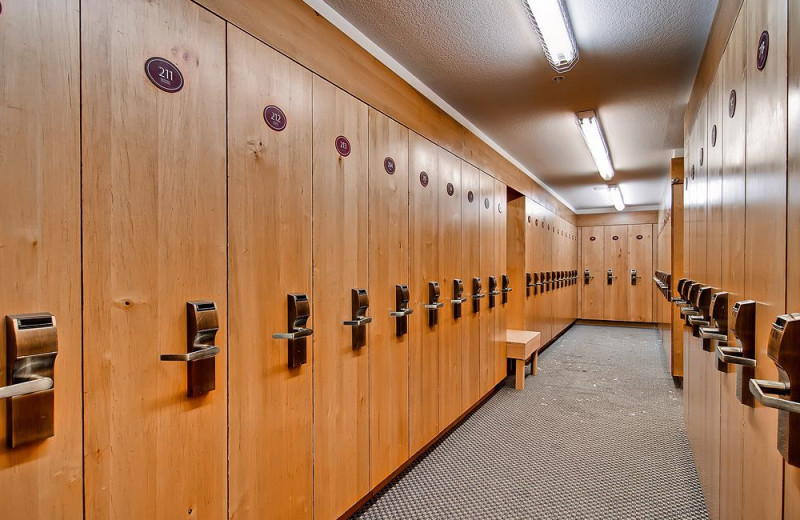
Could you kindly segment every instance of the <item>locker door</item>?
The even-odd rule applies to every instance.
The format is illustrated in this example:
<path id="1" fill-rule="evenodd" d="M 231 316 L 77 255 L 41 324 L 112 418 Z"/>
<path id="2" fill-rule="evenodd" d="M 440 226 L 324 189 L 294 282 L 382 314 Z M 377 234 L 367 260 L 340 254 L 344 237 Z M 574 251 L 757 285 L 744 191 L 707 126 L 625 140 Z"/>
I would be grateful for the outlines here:
<path id="1" fill-rule="evenodd" d="M 86 519 L 177 518 L 220 519 L 226 514 L 227 296 L 225 97 L 225 24 L 209 12 L 187 1 L 148 3 L 131 0 L 85 0 L 81 7 L 82 41 L 83 146 L 84 368 L 85 494 Z M 198 341 L 191 332 L 189 301 L 214 301 L 219 328 L 214 337 L 213 325 L 205 335 L 221 350 L 217 356 L 197 362 L 161 361 L 160 355 L 187 354 Z M 145 64 L 151 57 L 170 61 L 150 61 L 152 80 L 147 78 Z M 197 310 L 213 315 L 210 304 Z M 188 385 L 190 369 L 193 379 L 198 385 Z M 217 387 L 204 394 L 209 382 Z M 200 394 L 189 398 L 192 387 Z"/>
<path id="2" fill-rule="evenodd" d="M 536 204 L 530 199 L 525 196 L 525 266 L 523 276 L 523 283 L 528 284 L 527 275 L 531 276 L 531 283 L 538 282 L 537 258 L 538 252 L 538 219 Z M 524 297 L 524 324 L 525 330 L 540 331 L 541 327 L 539 316 L 539 293 L 541 289 L 537 286 L 528 288 L 523 286 L 521 290 Z"/>
<path id="3" fill-rule="evenodd" d="M 550 331 L 550 321 L 551 311 L 548 304 L 546 287 L 543 283 L 543 275 L 548 267 L 547 258 L 550 253 L 547 242 L 548 236 L 546 229 L 545 214 L 546 209 L 532 201 L 533 226 L 532 231 L 532 274 L 538 274 L 540 285 L 534 290 L 530 299 L 533 303 L 532 315 L 536 328 L 532 329 L 540 332 L 542 345 L 549 341 Z"/>
<path id="4" fill-rule="evenodd" d="M 603 226 L 582 228 L 581 245 L 582 262 L 579 280 L 582 293 L 582 318 L 599 320 L 604 319 L 604 308 L 603 297 L 606 280 L 605 263 L 605 234 Z M 585 271 L 589 270 L 589 284 L 586 283 Z"/>
<path id="5" fill-rule="evenodd" d="M 429 282 L 438 282 L 441 292 L 442 286 L 439 275 L 438 208 L 438 190 L 439 182 L 438 147 L 431 142 L 411 131 L 409 139 L 409 187 L 410 297 L 415 314 L 409 319 L 409 406 L 410 450 L 412 454 L 423 447 L 439 433 L 438 391 L 439 369 L 439 321 L 445 314 L 445 310 L 427 310 L 424 305 L 429 304 Z"/>
<path id="6" fill-rule="evenodd" d="M 508 274 L 512 287 L 517 289 L 507 293 L 506 325 L 510 329 L 525 330 L 526 297 L 525 284 L 525 278 L 527 257 L 526 246 L 526 233 L 528 225 L 526 219 L 526 208 L 527 198 L 514 194 L 515 198 L 507 200 L 507 254 L 506 252 Z"/>
<path id="7" fill-rule="evenodd" d="M 788 127 L 788 211 L 787 219 L 788 227 L 787 275 L 787 312 L 797 312 L 800 307 L 800 235 L 800 32 L 790 29 L 788 49 L 789 58 Z M 784 502 L 784 519 L 800 518 L 800 469 L 785 463 Z M 793 1 L 789 6 L 789 27 L 797 27 L 800 22 L 800 5 Z"/>
<path id="8" fill-rule="evenodd" d="M 480 196 L 480 171 L 468 163 L 461 161 L 462 185 L 461 195 L 462 211 L 462 279 L 464 283 L 464 297 L 468 299 L 462 307 L 461 327 L 462 331 L 462 412 L 478 401 L 482 394 L 480 384 L 480 313 L 473 312 L 473 301 L 471 297 L 473 293 L 472 279 L 480 276 L 480 253 L 481 249 L 480 230 L 481 201 Z"/>
<path id="9" fill-rule="evenodd" d="M 497 306 L 490 308 L 488 295 L 489 289 L 489 276 L 496 276 L 496 255 L 494 234 L 495 230 L 494 220 L 497 213 L 494 194 L 494 179 L 484 172 L 480 174 L 480 191 L 479 200 L 481 205 L 480 210 L 480 276 L 482 283 L 482 293 L 486 296 L 480 300 L 480 379 L 481 397 L 490 391 L 494 385 L 495 369 L 495 329 Z"/>
<path id="10" fill-rule="evenodd" d="M 628 270 L 624 273 L 629 292 L 628 297 L 628 320 L 638 322 L 653 322 L 652 307 L 652 289 L 653 285 L 651 279 L 653 271 L 652 252 L 653 241 L 651 224 L 628 225 Z M 636 278 L 634 282 L 632 270 L 636 270 Z"/>
<path id="11" fill-rule="evenodd" d="M 229 26 L 228 39 L 229 145 L 230 332 L 230 393 L 230 511 L 233 518 L 309 518 L 311 513 L 312 342 L 306 339 L 307 363 L 289 368 L 289 341 L 273 338 L 273 334 L 289 332 L 288 293 L 304 294 L 311 299 L 311 245 L 312 74 L 238 29 Z M 286 128 L 279 132 L 267 124 L 276 110 L 265 111 L 266 107 L 275 107 L 283 113 Z M 282 475 L 278 478 L 264 478 L 268 475 Z"/>
<path id="12" fill-rule="evenodd" d="M 746 138 L 745 297 L 756 301 L 756 379 L 776 380 L 778 372 L 766 352 L 770 330 L 776 316 L 786 311 L 786 239 L 787 133 L 787 0 L 751 1 L 746 2 L 748 63 L 747 67 Z M 777 412 L 757 405 L 744 411 L 744 488 L 743 518 L 781 518 L 783 485 L 782 481 L 783 460 L 776 448 Z M 769 50 L 763 70 L 759 70 L 757 53 L 763 31 L 769 33 Z"/>
<path id="13" fill-rule="evenodd" d="M 553 243 L 552 232 L 553 222 L 552 213 L 542 206 L 541 210 L 542 240 L 541 258 L 540 256 L 541 268 L 546 276 L 546 280 L 551 280 L 551 273 L 553 261 Z M 544 336 L 542 339 L 542 344 L 548 342 L 553 338 L 555 329 L 554 319 L 555 315 L 553 307 L 553 284 L 548 282 L 543 286 L 544 290 L 542 294 L 541 302 L 545 311 L 543 316 L 545 321 Z"/>
<path id="14" fill-rule="evenodd" d="M 721 288 L 729 293 L 729 324 L 733 308 L 733 303 L 744 299 L 745 184 L 745 136 L 746 74 L 747 54 L 751 51 L 747 39 L 746 15 L 743 9 L 737 19 L 723 57 L 724 65 L 723 99 L 727 108 L 735 95 L 734 110 L 723 109 L 721 138 L 722 144 L 722 227 Z M 720 519 L 742 520 L 742 481 L 744 469 L 742 465 L 742 425 L 744 408 L 736 397 L 736 369 L 732 369 L 722 375 L 720 417 L 721 436 L 720 441 Z M 737 345 L 733 334 L 729 332 L 729 345 Z"/>
<path id="15" fill-rule="evenodd" d="M 4 2 L 0 23 L 0 77 L 4 78 L 0 93 L 0 165 L 4 186 L 0 193 L 0 302 L 0 316 L 28 313 L 51 312 L 56 320 L 58 342 L 52 389 L 39 395 L 53 395 L 54 436 L 9 449 L 7 404 L 3 402 L 0 409 L 0 505 L 4 519 L 81 519 L 82 513 L 81 309 L 79 88 L 79 2 L 55 2 L 16 0 Z M 0 387 L 7 386 L 6 369 L 14 360 L 7 358 L 6 324 L 0 325 Z"/>
<path id="16" fill-rule="evenodd" d="M 440 300 L 445 304 L 439 313 L 439 420 L 440 430 L 454 421 L 461 414 L 462 379 L 462 318 L 455 318 L 453 300 L 453 280 L 462 277 L 461 255 L 457 254 L 440 254 L 439 265 Z M 436 188 L 439 206 L 438 250 L 444 252 L 458 252 L 462 251 L 461 207 L 462 203 L 461 160 L 442 149 L 438 149 L 439 181 Z M 461 305 L 461 312 L 470 310 L 468 305 Z"/>
<path id="17" fill-rule="evenodd" d="M 383 481 L 409 457 L 409 398 L 408 373 L 409 365 L 408 334 L 396 335 L 397 319 L 389 317 L 389 313 L 396 310 L 396 284 L 409 284 L 409 267 L 408 248 L 409 226 L 408 187 L 409 183 L 408 130 L 374 109 L 369 109 L 369 116 L 369 223 L 369 285 L 370 305 L 374 319 L 368 328 L 370 400 L 370 488 L 374 487 Z M 389 157 L 395 165 L 394 170 L 385 168 Z M 414 309 L 416 314 L 422 313 L 420 309 Z"/>
<path id="18" fill-rule="evenodd" d="M 607 320 L 627 320 L 627 284 L 626 275 L 628 275 L 627 264 L 627 226 L 607 226 L 603 228 L 604 234 L 604 269 L 600 276 L 604 292 L 604 311 L 603 318 Z M 608 273 L 609 269 L 612 275 L 609 281 Z"/>
<path id="19" fill-rule="evenodd" d="M 366 325 L 359 327 L 345 326 L 343 322 L 357 318 L 353 310 L 353 289 L 368 289 L 368 189 L 368 109 L 366 105 L 321 78 L 314 76 L 313 91 L 313 237 L 314 393 L 314 516 L 318 518 L 337 518 L 369 491 L 369 345 L 354 344 L 353 333 L 366 335 Z"/>
<path id="20" fill-rule="evenodd" d="M 507 188 L 505 184 L 499 181 L 495 181 L 495 219 L 494 223 L 495 273 L 497 281 L 498 290 L 502 290 L 502 276 L 507 273 L 507 216 L 508 212 L 507 203 Z M 506 308 L 508 304 L 502 304 L 502 295 L 497 295 L 496 300 L 494 347 L 494 384 L 501 382 L 507 376 L 506 322 Z"/>

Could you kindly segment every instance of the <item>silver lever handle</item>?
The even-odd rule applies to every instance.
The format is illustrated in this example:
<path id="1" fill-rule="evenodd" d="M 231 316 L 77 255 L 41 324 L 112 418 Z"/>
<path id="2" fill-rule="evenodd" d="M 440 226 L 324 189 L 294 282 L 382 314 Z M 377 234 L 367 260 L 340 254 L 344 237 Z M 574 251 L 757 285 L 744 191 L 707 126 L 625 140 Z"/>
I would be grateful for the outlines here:
<path id="1" fill-rule="evenodd" d="M 743 348 L 739 347 L 730 347 L 718 346 L 716 349 L 716 357 L 720 362 L 729 364 L 738 365 L 746 367 L 755 368 L 757 364 L 756 359 L 747 358 L 742 356 Z"/>
<path id="2" fill-rule="evenodd" d="M 195 350 L 190 353 L 170 354 L 162 354 L 159 358 L 163 361 L 171 361 L 188 362 L 211 358 L 216 356 L 220 351 L 219 347 L 215 346 L 195 345 L 196 350 Z"/>
<path id="3" fill-rule="evenodd" d="M 275 339 L 288 340 L 294 340 L 303 338 L 311 336 L 313 334 L 313 330 L 308 328 L 301 328 L 292 332 L 286 333 L 275 333 L 271 336 Z"/>
<path id="4" fill-rule="evenodd" d="M 425 304 L 424 307 L 425 309 L 434 310 L 435 310 L 444 306 L 444 302 L 435 302 L 437 303 Z"/>
<path id="5" fill-rule="evenodd" d="M 389 315 L 396 318 L 403 317 L 409 315 L 413 313 L 413 309 L 409 308 L 405 308 L 407 309 L 402 309 L 398 311 L 390 311 Z"/>
<path id="6" fill-rule="evenodd" d="M 475 294 L 471 295 L 471 298 L 474 299 L 480 299 L 485 297 L 486 295 L 482 293 L 477 293 L 479 294 Z"/>
<path id="7" fill-rule="evenodd" d="M 451 303 L 455 305 L 459 305 L 465 303 L 467 300 L 467 298 L 459 298 L 455 299 L 451 299 Z"/>
<path id="8" fill-rule="evenodd" d="M 355 327 L 365 325 L 372 322 L 372 317 L 362 317 L 352 320 L 347 320 L 343 322 L 344 325 L 349 326 Z"/>
<path id="9" fill-rule="evenodd" d="M 488 294 L 491 296 L 495 296 L 500 294 L 500 291 L 496 290 L 494 291 L 490 291 Z"/>
<path id="10" fill-rule="evenodd" d="M 780 395 L 789 395 L 789 385 L 785 383 L 765 380 L 751 379 L 749 383 L 750 392 L 759 403 L 766 407 L 772 408 L 796 414 L 800 414 L 800 403 L 766 395 L 765 389 L 771 394 Z"/>
<path id="11" fill-rule="evenodd" d="M 725 342 L 728 338 L 727 335 L 722 333 L 719 329 L 705 327 L 701 327 L 699 330 L 700 338 L 719 341 Z"/>
<path id="12" fill-rule="evenodd" d="M 54 385 L 53 379 L 46 377 L 35 377 L 29 380 L 3 387 L 0 387 L 0 399 L 10 398 L 52 389 Z"/>

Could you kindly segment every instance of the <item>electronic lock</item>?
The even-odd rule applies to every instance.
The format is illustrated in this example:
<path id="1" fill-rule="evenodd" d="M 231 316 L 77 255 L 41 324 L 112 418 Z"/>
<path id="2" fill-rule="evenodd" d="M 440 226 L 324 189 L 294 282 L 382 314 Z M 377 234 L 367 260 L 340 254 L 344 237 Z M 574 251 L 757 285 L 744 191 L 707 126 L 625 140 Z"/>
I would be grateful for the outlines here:
<path id="1" fill-rule="evenodd" d="M 717 326 L 700 327 L 699 334 L 704 343 L 704 350 L 711 351 L 715 351 L 711 346 L 711 342 L 716 341 L 718 345 L 725 347 L 728 338 L 727 334 L 728 328 L 728 292 L 718 292 L 711 296 L 710 309 L 710 313 L 711 321 Z M 710 345 L 706 349 L 706 341 Z"/>
<path id="2" fill-rule="evenodd" d="M 473 313 L 478 313 L 480 310 L 480 300 L 486 296 L 482 292 L 482 283 L 480 277 L 474 277 L 472 285 L 473 285 L 473 292 L 471 296 L 473 305 Z"/>
<path id="3" fill-rule="evenodd" d="M 434 281 L 430 281 L 428 284 L 428 303 L 424 305 L 424 308 L 428 310 L 428 320 L 430 328 L 438 324 L 438 310 L 445 304 L 439 301 L 440 295 L 440 288 L 438 282 Z"/>
<path id="4" fill-rule="evenodd" d="M 508 294 L 512 289 L 510 286 L 510 280 L 508 275 L 504 274 L 501 276 L 502 288 L 501 290 L 502 294 L 501 299 L 501 303 L 505 305 L 508 301 Z"/>
<path id="5" fill-rule="evenodd" d="M 590 271 L 589 269 L 585 269 L 584 272 L 584 283 L 585 285 L 589 284 L 591 279 L 595 277 L 591 276 L 590 275 Z"/>
<path id="6" fill-rule="evenodd" d="M 642 278 L 638 274 L 636 269 L 631 269 L 630 273 L 631 279 L 631 285 L 637 285 L 637 280 Z"/>
<path id="7" fill-rule="evenodd" d="M 500 294 L 500 292 L 497 288 L 497 280 L 495 276 L 489 276 L 488 280 L 489 284 L 488 292 L 489 300 L 489 309 L 496 307 L 496 296 Z"/>
<path id="8" fill-rule="evenodd" d="M 49 313 L 11 315 L 6 317 L 7 386 L 0 387 L 0 399 L 7 399 L 7 441 L 9 448 L 15 448 L 22 445 L 46 439 L 54 435 L 54 365 L 58 350 L 57 329 L 55 317 Z"/>
<path id="9" fill-rule="evenodd" d="M 691 326 L 693 337 L 701 338 L 699 330 L 702 327 L 711 327 L 710 310 L 711 298 L 713 290 L 712 287 L 703 285 L 697 291 L 692 301 L 694 308 L 698 311 L 698 315 L 687 316 L 687 323 Z M 705 340 L 702 343 L 703 349 L 710 352 L 714 352 L 710 341 Z"/>
<path id="10" fill-rule="evenodd" d="M 352 349 L 358 349 L 366 345 L 366 325 L 372 322 L 372 317 L 367 317 L 366 313 L 369 307 L 369 300 L 367 290 L 365 289 L 354 288 L 351 292 L 351 319 L 343 322 L 344 325 L 352 327 Z"/>
<path id="11" fill-rule="evenodd" d="M 396 318 L 396 336 L 402 336 L 408 333 L 408 315 L 412 314 L 413 310 L 408 307 L 410 299 L 410 292 L 407 285 L 399 284 L 395 286 L 396 291 L 395 310 L 390 312 L 390 316 Z"/>
<path id="12" fill-rule="evenodd" d="M 529 297 L 531 292 L 531 288 L 534 288 L 534 295 L 535 293 L 535 284 L 533 281 L 533 277 L 532 273 L 528 272 L 527 274 L 526 272 L 526 297 Z M 537 277 L 538 279 L 538 274 Z"/>
<path id="13" fill-rule="evenodd" d="M 716 351 L 716 366 L 719 371 L 726 372 L 730 365 L 735 365 L 737 369 L 737 377 L 736 392 L 737 398 L 743 405 L 753 406 L 753 396 L 748 390 L 750 381 L 755 375 L 756 362 L 755 355 L 755 329 L 756 303 L 751 300 L 735 302 L 731 314 L 730 330 L 741 346 L 737 347 L 733 345 L 725 346 L 717 346 Z"/>
<path id="14" fill-rule="evenodd" d="M 749 380 L 749 389 L 756 400 L 764 406 L 778 410 L 778 424 L 777 447 L 788 464 L 800 468 L 800 314 L 778 315 L 770 331 L 767 353 L 778 369 L 779 381 L 772 381 L 753 379 Z"/>
<path id="15" fill-rule="evenodd" d="M 453 297 L 451 300 L 453 307 L 453 315 L 454 319 L 459 319 L 462 314 L 462 304 L 466 302 L 467 298 L 463 297 L 464 289 L 464 285 L 462 279 L 453 279 Z"/>
<path id="16" fill-rule="evenodd" d="M 607 285 L 612 285 L 614 276 L 613 275 L 613 271 L 610 269 L 608 269 L 607 272 Z"/>
<path id="17" fill-rule="evenodd" d="M 166 361 L 187 362 L 187 396 L 192 397 L 203 395 L 215 389 L 215 356 L 221 351 L 215 344 L 215 337 L 219 328 L 218 314 L 216 304 L 212 301 L 195 301 L 186 303 L 187 315 L 187 344 L 186 353 L 174 354 L 162 354 L 159 359 Z"/>
<path id="18" fill-rule="evenodd" d="M 274 339 L 288 340 L 288 367 L 291 369 L 299 367 L 307 362 L 307 338 L 313 334 L 312 329 L 306 327 L 310 314 L 310 305 L 309 300 L 306 294 L 295 294 L 291 293 L 287 295 L 288 307 L 288 332 L 284 333 L 276 333 L 272 335 Z"/>
<path id="19" fill-rule="evenodd" d="M 548 272 L 543 272 L 541 273 L 541 277 L 543 288 L 543 292 L 549 292 L 550 288 L 550 273 Z"/>

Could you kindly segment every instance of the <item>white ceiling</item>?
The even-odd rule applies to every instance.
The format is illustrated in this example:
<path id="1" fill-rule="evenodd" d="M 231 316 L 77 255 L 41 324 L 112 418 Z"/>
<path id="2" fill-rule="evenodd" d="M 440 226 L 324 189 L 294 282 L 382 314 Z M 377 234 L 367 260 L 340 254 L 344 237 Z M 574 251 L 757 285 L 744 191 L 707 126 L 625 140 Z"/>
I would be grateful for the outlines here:
<path id="1" fill-rule="evenodd" d="M 335 10 L 579 211 L 612 207 L 605 194 L 593 188 L 603 184 L 575 122 L 575 112 L 594 108 L 600 117 L 616 171 L 613 183 L 620 184 L 626 203 L 632 207 L 658 204 L 664 189 L 672 151 L 683 147 L 683 115 L 718 0 L 564 0 L 570 15 L 581 59 L 563 82 L 556 83 L 520 0 L 325 0 Z"/>

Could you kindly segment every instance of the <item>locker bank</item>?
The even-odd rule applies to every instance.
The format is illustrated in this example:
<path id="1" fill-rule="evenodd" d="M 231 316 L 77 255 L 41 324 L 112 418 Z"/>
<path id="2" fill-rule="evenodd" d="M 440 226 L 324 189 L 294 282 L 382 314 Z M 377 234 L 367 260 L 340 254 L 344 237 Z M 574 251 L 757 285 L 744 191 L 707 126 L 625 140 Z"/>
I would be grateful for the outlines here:
<path id="1" fill-rule="evenodd" d="M 800 0 L 406 0 L 0 0 L 0 374 L 0 520 L 527 519 L 800 519 L 800 239 Z"/>

